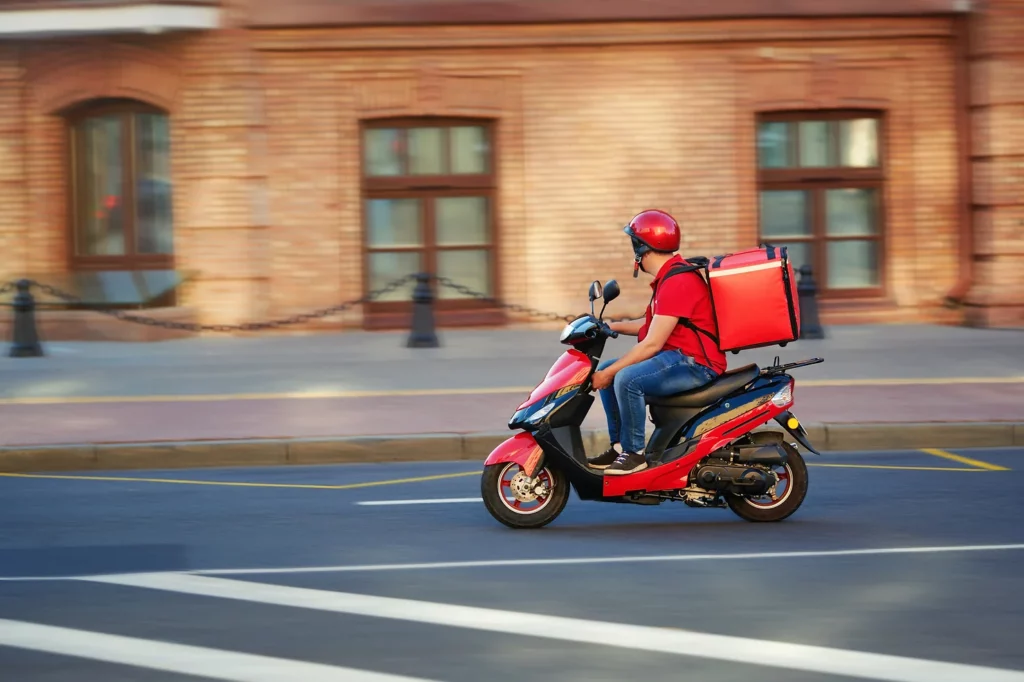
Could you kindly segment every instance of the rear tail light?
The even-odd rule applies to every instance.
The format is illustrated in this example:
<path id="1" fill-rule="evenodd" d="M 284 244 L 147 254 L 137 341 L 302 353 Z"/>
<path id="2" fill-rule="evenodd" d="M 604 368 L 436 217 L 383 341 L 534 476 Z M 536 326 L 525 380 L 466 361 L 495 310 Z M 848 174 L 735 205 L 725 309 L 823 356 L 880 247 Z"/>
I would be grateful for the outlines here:
<path id="1" fill-rule="evenodd" d="M 790 382 L 773 396 L 772 402 L 776 407 L 783 408 L 787 407 L 793 403 L 793 384 Z"/>

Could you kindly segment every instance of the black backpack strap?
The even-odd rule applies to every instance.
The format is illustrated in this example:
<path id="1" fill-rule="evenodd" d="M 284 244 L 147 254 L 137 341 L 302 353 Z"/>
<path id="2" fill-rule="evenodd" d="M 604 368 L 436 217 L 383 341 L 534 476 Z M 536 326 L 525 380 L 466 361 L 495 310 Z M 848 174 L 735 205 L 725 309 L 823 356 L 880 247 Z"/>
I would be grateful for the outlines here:
<path id="1" fill-rule="evenodd" d="M 688 318 L 679 318 L 680 324 L 696 333 L 696 336 L 702 352 L 709 367 L 710 365 L 710 358 L 703 344 L 701 337 L 702 334 L 706 336 L 713 341 L 717 348 L 719 344 L 718 338 L 713 334 L 697 326 Z"/>
<path id="2" fill-rule="evenodd" d="M 695 272 L 705 268 L 708 259 L 700 258 L 687 259 L 688 265 L 677 264 L 672 266 L 663 278 L 659 282 L 652 293 L 651 299 L 649 305 L 652 305 L 657 292 L 658 287 L 667 280 L 674 276 L 690 272 Z"/>
<path id="3" fill-rule="evenodd" d="M 660 281 L 658 285 L 660 287 L 661 283 L 676 275 L 697 271 L 705 268 L 709 263 L 708 259 L 701 257 L 686 259 L 687 265 L 678 264 L 673 266 Z M 710 359 L 701 339 L 702 334 L 706 336 L 714 342 L 717 348 L 719 341 L 716 335 L 695 325 L 690 318 L 681 318 L 678 319 L 681 325 L 695 332 L 699 344 L 707 362 L 710 364 Z M 652 305 L 657 292 L 657 286 L 652 294 L 650 305 Z"/>

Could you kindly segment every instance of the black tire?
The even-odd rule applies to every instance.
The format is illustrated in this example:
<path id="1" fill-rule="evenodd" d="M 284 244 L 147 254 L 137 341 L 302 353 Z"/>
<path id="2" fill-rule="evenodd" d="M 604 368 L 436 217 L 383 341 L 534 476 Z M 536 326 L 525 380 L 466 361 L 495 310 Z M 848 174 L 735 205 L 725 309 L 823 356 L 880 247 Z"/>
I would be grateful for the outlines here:
<path id="1" fill-rule="evenodd" d="M 780 444 L 787 452 L 787 467 L 790 473 L 790 479 L 780 504 L 769 508 L 757 506 L 750 500 L 742 496 L 727 495 L 726 500 L 731 510 L 745 520 L 752 522 L 779 522 L 789 517 L 800 507 L 806 496 L 808 485 L 808 476 L 806 464 L 798 451 L 786 442 Z"/>
<path id="2" fill-rule="evenodd" d="M 486 508 L 493 517 L 506 526 L 516 529 L 529 529 L 540 528 L 552 522 L 563 510 L 569 498 L 569 486 L 568 479 L 561 470 L 545 466 L 538 475 L 545 471 L 551 482 L 551 492 L 545 504 L 536 510 L 528 513 L 514 511 L 507 504 L 500 485 L 503 473 L 511 467 L 517 471 L 523 471 L 516 463 L 507 462 L 486 466 L 481 478 L 481 493 Z"/>

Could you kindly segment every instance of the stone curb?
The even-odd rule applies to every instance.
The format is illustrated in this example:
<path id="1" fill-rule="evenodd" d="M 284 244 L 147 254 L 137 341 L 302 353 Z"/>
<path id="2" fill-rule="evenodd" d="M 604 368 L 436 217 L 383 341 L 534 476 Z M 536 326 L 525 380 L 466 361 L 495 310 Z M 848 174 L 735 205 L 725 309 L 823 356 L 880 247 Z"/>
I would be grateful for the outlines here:
<path id="1" fill-rule="evenodd" d="M 336 463 L 469 460 L 482 461 L 496 445 L 514 434 L 510 431 L 484 433 L 302 439 L 270 439 L 110 444 L 81 444 L 0 448 L 0 472 L 15 473 L 23 472 L 198 468 L 207 467 L 301 465 Z M 1024 422 L 965 423 L 805 424 L 812 444 L 822 452 L 901 450 L 928 448 L 1024 447 Z M 596 430 L 583 433 L 588 452 L 597 452 L 607 446 L 606 431 Z"/>

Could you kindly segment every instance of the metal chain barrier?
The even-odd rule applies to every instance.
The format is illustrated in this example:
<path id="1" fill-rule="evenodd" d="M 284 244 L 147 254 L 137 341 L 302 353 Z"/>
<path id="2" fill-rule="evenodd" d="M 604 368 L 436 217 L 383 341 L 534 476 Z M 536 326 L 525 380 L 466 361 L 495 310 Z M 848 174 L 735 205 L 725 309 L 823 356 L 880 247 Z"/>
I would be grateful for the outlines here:
<path id="1" fill-rule="evenodd" d="M 471 289 L 457 283 L 446 277 L 439 276 L 434 279 L 442 285 L 464 295 L 480 300 L 494 301 L 499 307 L 537 318 L 544 318 L 568 322 L 574 320 L 578 315 L 561 315 L 556 313 L 546 312 L 524 306 L 497 301 L 494 297 Z"/>
<path id="2" fill-rule="evenodd" d="M 442 285 L 464 295 L 480 300 L 492 301 L 497 305 L 502 308 L 536 318 L 544 318 L 569 322 L 575 319 L 580 315 L 562 315 L 515 304 L 501 302 L 489 295 L 475 291 L 463 285 L 457 283 L 446 277 L 436 276 L 435 280 Z M 615 318 L 605 318 L 605 322 L 617 322 L 634 320 L 641 316 Z"/>
<path id="3" fill-rule="evenodd" d="M 168 329 L 197 332 L 204 331 L 222 332 L 245 331 L 255 331 L 278 328 L 289 325 L 298 324 L 309 320 L 323 318 L 342 312 L 357 305 L 364 304 L 394 291 L 414 279 L 416 275 L 408 275 L 381 288 L 370 292 L 362 297 L 341 303 L 335 306 L 276 320 L 232 325 L 211 325 L 166 321 L 122 311 L 90 307 L 89 309 L 124 321 Z M 70 303 L 84 303 L 81 299 L 51 286 L 37 282 L 31 283 L 45 293 Z"/>
<path id="4" fill-rule="evenodd" d="M 128 322 L 169 329 L 195 332 L 206 331 L 218 332 L 255 331 L 273 329 L 331 316 L 389 294 L 417 278 L 417 274 L 409 274 L 361 297 L 330 307 L 271 321 L 226 325 L 202 324 L 167 321 L 119 310 L 90 307 L 87 309 Z M 491 295 L 476 291 L 447 277 L 432 276 L 437 283 L 470 298 L 492 302 L 499 307 L 528 317 L 568 322 L 578 318 L 575 314 L 564 315 L 517 304 L 499 301 Z M 30 285 L 49 295 L 68 303 L 85 304 L 81 299 L 50 285 L 30 280 Z M 0 295 L 10 292 L 16 288 L 16 282 L 8 282 L 0 286 Z M 606 318 L 606 322 L 614 322 L 635 320 L 640 316 L 617 318 Z"/>

